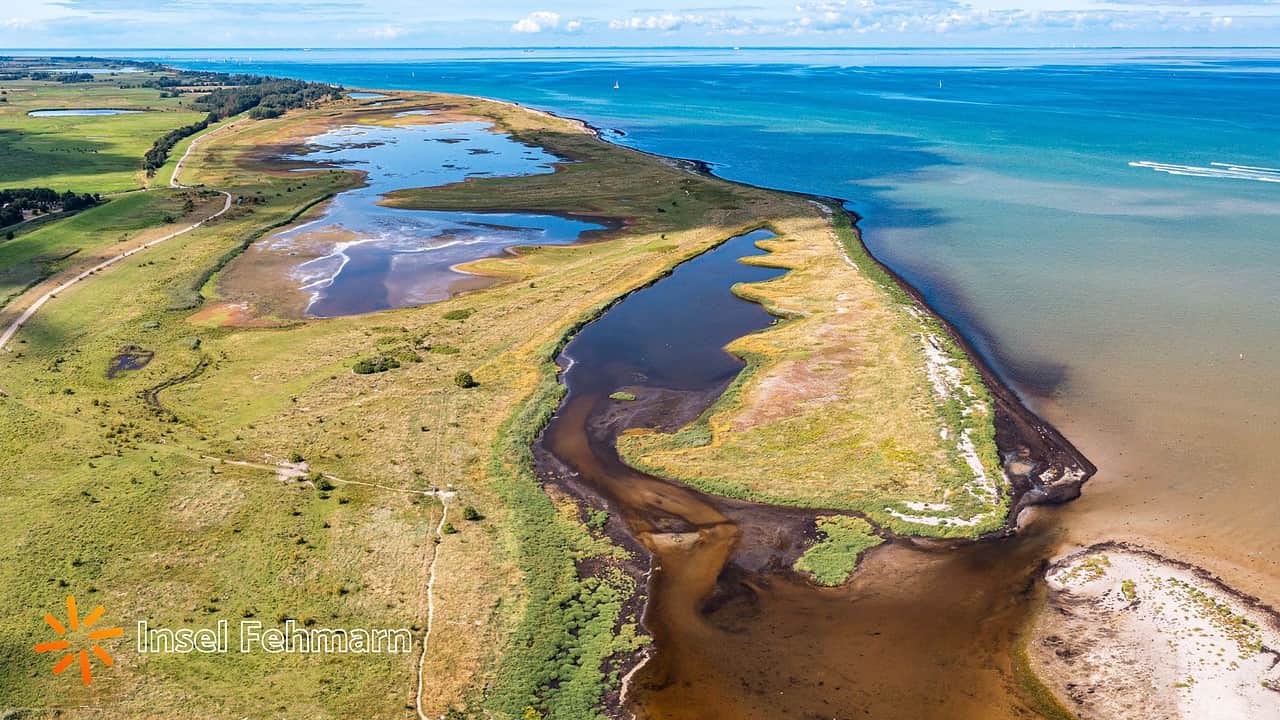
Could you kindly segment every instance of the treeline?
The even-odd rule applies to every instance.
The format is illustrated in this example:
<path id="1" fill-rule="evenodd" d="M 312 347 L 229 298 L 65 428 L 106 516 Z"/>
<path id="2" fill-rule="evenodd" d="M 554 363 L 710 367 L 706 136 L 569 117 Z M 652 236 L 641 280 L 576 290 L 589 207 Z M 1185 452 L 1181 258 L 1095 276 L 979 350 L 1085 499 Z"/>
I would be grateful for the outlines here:
<path id="1" fill-rule="evenodd" d="M 0 189 L 0 229 L 26 220 L 27 214 L 44 214 L 60 211 L 74 211 L 95 205 L 101 201 L 101 195 L 87 193 L 79 194 L 69 191 L 61 193 L 49 188 L 18 188 L 14 189 Z"/>
<path id="2" fill-rule="evenodd" d="M 210 125 L 232 116 L 248 111 L 251 117 L 258 119 L 277 117 L 290 109 L 299 108 L 324 99 L 341 97 L 343 88 L 325 84 L 245 75 L 214 75 L 203 73 L 191 74 L 181 73 L 169 87 L 179 86 L 184 78 L 193 82 L 207 82 L 211 77 L 220 82 L 219 86 L 193 101 L 193 106 L 209 111 L 204 120 L 170 131 L 156 141 L 144 156 L 144 168 L 150 177 L 166 162 L 169 153 L 177 141 L 206 129 Z"/>
<path id="3" fill-rule="evenodd" d="M 342 89 L 327 84 L 243 75 L 232 75 L 223 78 L 223 84 L 195 101 L 196 105 L 209 110 L 211 120 L 220 119 L 249 110 L 254 117 L 275 117 L 290 109 L 300 108 L 321 100 L 341 97 Z"/>
<path id="4" fill-rule="evenodd" d="M 206 119 L 169 131 L 155 141 L 152 147 L 144 154 L 143 165 L 148 177 L 153 177 L 158 169 L 165 164 L 169 153 L 175 144 L 182 139 L 206 129 L 211 123 Z"/>

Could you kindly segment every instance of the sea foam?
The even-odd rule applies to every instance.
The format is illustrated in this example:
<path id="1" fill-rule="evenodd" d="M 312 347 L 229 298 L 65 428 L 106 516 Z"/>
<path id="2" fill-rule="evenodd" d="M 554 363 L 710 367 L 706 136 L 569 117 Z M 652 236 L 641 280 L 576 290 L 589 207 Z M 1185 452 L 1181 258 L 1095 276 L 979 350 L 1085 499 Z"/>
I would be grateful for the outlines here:
<path id="1" fill-rule="evenodd" d="M 1212 162 L 1207 166 L 1199 166 L 1163 163 L 1151 161 L 1134 161 L 1127 164 L 1132 167 L 1148 168 L 1156 171 L 1174 175 L 1249 180 L 1273 183 L 1280 183 L 1280 169 L 1218 162 Z"/>

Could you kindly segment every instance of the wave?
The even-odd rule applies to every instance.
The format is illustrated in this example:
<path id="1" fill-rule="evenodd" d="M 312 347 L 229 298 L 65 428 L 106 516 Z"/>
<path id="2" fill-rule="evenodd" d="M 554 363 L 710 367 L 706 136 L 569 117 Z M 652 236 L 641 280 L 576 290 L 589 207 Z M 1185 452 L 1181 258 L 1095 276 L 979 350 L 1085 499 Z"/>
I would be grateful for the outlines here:
<path id="1" fill-rule="evenodd" d="M 1152 161 L 1132 161 L 1127 164 L 1131 167 L 1146 168 L 1172 175 L 1250 180 L 1261 182 L 1280 183 L 1280 168 L 1273 168 L 1217 162 L 1212 162 L 1207 166 L 1200 166 L 1163 163 Z"/>

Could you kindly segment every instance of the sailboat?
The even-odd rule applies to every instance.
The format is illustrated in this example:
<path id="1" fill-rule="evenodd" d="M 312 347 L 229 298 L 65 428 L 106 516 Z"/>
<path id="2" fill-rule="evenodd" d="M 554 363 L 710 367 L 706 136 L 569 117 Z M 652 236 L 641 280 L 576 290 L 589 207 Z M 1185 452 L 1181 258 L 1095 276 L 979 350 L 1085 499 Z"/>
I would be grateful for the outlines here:
<path id="1" fill-rule="evenodd" d="M 615 82 L 612 89 L 616 90 L 620 89 L 620 85 L 618 81 L 615 80 Z"/>

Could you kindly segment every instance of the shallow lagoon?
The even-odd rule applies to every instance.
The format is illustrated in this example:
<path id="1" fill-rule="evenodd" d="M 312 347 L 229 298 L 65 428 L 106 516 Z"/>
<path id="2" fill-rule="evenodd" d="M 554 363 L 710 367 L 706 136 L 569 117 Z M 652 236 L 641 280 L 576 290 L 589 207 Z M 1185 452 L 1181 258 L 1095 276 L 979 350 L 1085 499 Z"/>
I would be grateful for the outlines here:
<path id="1" fill-rule="evenodd" d="M 486 279 L 455 270 L 455 265 L 495 255 L 515 246 L 573 243 L 585 232 L 604 229 L 600 224 L 555 215 L 424 211 L 389 208 L 378 204 L 384 194 L 397 189 L 446 185 L 475 177 L 505 177 L 550 173 L 559 159 L 539 148 L 522 145 L 482 121 L 392 127 L 351 125 L 308 139 L 309 151 L 289 158 L 361 171 L 366 175 L 366 186 L 337 195 L 317 219 L 271 238 L 265 249 L 296 254 L 301 258 L 290 273 L 299 288 L 311 295 L 305 314 L 315 317 L 350 315 L 444 300 L 456 292 L 485 285 Z"/>

